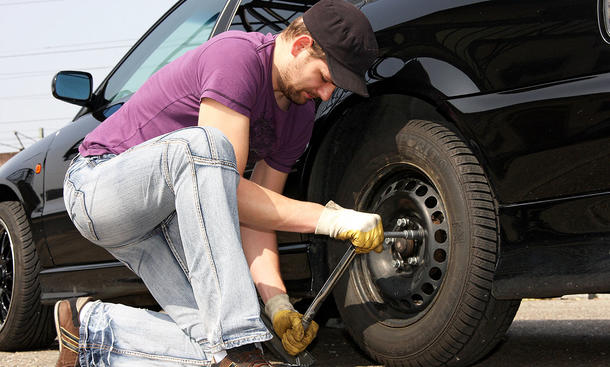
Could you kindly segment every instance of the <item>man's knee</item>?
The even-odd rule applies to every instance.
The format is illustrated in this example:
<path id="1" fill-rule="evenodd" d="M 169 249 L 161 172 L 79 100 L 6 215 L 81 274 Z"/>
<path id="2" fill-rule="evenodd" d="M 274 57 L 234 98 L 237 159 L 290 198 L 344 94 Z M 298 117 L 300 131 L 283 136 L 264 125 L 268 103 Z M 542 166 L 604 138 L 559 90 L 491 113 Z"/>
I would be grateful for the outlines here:
<path id="1" fill-rule="evenodd" d="M 221 130 L 213 127 L 204 127 L 196 126 L 179 130 L 171 133 L 166 137 L 172 140 L 177 139 L 185 143 L 188 148 L 188 153 L 198 157 L 221 161 L 235 164 L 235 156 L 234 149 L 231 143 Z"/>

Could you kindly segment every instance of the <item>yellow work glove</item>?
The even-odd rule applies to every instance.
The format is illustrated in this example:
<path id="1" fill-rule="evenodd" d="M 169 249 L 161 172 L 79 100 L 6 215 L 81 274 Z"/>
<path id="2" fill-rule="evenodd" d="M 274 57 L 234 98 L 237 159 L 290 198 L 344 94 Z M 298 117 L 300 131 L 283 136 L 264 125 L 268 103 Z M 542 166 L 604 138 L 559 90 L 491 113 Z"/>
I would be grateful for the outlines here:
<path id="1" fill-rule="evenodd" d="M 326 205 L 318 221 L 315 233 L 318 234 L 329 235 L 330 237 L 342 240 L 350 240 L 355 247 L 356 253 L 367 253 L 373 250 L 379 253 L 383 250 L 382 244 L 384 240 L 383 229 L 380 215 L 375 214 L 365 213 L 343 208 L 330 200 Z"/>
<path id="2" fill-rule="evenodd" d="M 291 355 L 296 355 L 303 351 L 312 342 L 316 335 L 319 327 L 316 322 L 312 321 L 307 330 L 305 331 L 302 324 L 303 315 L 296 311 L 290 302 L 287 294 L 279 294 L 268 300 L 265 306 L 265 312 L 272 321 L 275 332 L 281 338 L 283 347 Z"/>

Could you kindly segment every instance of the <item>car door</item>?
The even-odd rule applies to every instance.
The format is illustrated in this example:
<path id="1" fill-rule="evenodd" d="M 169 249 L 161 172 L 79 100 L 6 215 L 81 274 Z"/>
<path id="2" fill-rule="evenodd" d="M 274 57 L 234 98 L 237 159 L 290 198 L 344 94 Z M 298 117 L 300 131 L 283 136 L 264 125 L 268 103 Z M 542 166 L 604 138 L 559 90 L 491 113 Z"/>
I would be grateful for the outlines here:
<path id="1" fill-rule="evenodd" d="M 107 252 L 84 239 L 77 231 L 67 214 L 63 199 L 63 181 L 65 173 L 70 162 L 78 152 L 78 147 L 86 134 L 118 109 L 144 82 L 149 76 L 165 65 L 189 50 L 196 47 L 227 27 L 228 20 L 232 18 L 239 0 L 210 0 L 202 1 L 192 0 L 178 3 L 159 21 L 150 30 L 119 63 L 97 90 L 94 99 L 94 105 L 80 111 L 74 121 L 55 133 L 55 138 L 47 153 L 44 165 L 44 198 L 43 223 L 49 249 L 55 265 L 72 265 L 105 262 L 114 260 Z"/>

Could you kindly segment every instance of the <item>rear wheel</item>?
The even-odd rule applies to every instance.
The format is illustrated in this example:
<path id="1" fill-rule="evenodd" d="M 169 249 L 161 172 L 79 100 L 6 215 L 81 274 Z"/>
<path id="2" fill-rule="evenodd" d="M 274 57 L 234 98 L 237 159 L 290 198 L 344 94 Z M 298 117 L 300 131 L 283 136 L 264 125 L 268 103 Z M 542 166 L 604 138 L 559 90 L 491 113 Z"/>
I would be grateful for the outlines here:
<path id="1" fill-rule="evenodd" d="M 491 189 L 483 170 L 472 152 L 457 133 L 440 123 L 412 119 L 395 136 L 396 145 L 381 147 L 373 142 L 365 142 L 354 155 L 341 182 L 338 199 L 341 204 L 381 214 L 385 231 L 414 230 L 424 234 L 422 240 L 386 242 L 386 251 L 357 257 L 349 272 L 335 289 L 335 299 L 346 327 L 360 347 L 381 363 L 393 366 L 464 366 L 475 362 L 487 354 L 501 339 L 516 313 L 520 301 L 499 301 L 492 296 L 491 288 L 498 244 L 498 230 L 496 208 Z M 334 260 L 335 246 L 329 246 L 334 251 L 329 258 Z"/>
<path id="2" fill-rule="evenodd" d="M 40 305 L 40 288 L 38 277 L 40 266 L 25 212 L 19 202 L 1 202 L 0 207 L 0 350 L 12 350 L 29 349 L 47 346 L 54 340 L 55 336 L 52 321 L 52 307 Z"/>

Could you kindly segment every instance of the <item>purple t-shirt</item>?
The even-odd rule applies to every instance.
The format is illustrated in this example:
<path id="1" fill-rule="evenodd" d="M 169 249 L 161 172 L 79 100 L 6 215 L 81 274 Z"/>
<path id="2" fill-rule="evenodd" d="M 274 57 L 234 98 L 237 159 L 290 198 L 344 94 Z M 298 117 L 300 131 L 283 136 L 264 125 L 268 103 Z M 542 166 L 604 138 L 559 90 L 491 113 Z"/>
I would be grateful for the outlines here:
<path id="1" fill-rule="evenodd" d="M 304 150 L 311 136 L 316 105 L 311 101 L 303 105 L 291 104 L 288 111 L 281 110 L 275 100 L 272 84 L 272 57 L 275 44 L 275 36 L 270 34 L 248 33 L 237 31 L 227 31 L 213 38 L 167 65 L 151 76 L 133 96 L 116 112 L 85 137 L 79 149 L 81 156 L 99 155 L 109 153 L 119 154 L 132 147 L 152 138 L 182 128 L 197 125 L 200 102 L 206 96 L 250 118 L 250 130 L 249 161 L 264 159 L 272 167 L 283 172 L 288 172 Z"/>

